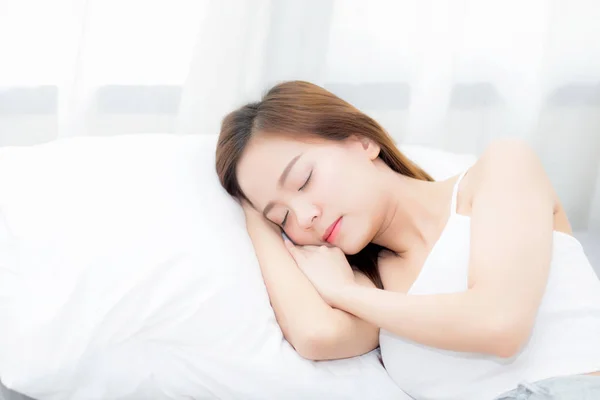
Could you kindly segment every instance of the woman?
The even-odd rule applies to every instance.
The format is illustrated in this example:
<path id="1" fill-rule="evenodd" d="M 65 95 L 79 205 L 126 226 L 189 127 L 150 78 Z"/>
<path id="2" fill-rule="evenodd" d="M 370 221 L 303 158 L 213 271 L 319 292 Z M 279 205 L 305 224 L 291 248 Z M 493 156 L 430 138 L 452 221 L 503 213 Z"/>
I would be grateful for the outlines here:
<path id="1" fill-rule="evenodd" d="M 338 359 L 363 354 L 380 346 L 385 368 L 401 388 L 416 398 L 438 399 L 541 398 L 600 398 L 600 284 L 571 230 L 567 217 L 538 159 L 528 147 L 517 141 L 494 142 L 468 171 L 438 183 L 399 152 L 391 139 L 375 121 L 331 93 L 313 84 L 295 81 L 276 85 L 261 100 L 232 112 L 224 119 L 217 149 L 216 167 L 221 183 L 244 207 L 247 223 L 274 311 L 285 337 L 303 357 L 314 360 Z M 281 230 L 294 242 L 281 240 Z"/>

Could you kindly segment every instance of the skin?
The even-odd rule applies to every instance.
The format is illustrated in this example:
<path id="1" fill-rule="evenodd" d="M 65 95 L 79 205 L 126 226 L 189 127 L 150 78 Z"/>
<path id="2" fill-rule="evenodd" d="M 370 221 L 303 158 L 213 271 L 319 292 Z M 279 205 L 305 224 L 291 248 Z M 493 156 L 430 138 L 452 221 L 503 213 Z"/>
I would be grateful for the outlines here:
<path id="1" fill-rule="evenodd" d="M 293 139 L 270 133 L 261 133 L 253 138 L 242 156 L 237 171 L 240 186 L 251 202 L 244 205 L 248 227 L 276 316 L 286 338 L 303 357 L 317 360 L 349 357 L 365 353 L 377 346 L 379 327 L 419 343 L 438 348 L 511 357 L 517 353 L 530 335 L 547 280 L 551 256 L 553 229 L 571 234 L 571 227 L 537 155 L 522 142 L 505 140 L 493 143 L 469 170 L 459 187 L 457 212 L 471 217 L 471 253 L 468 290 L 461 293 L 418 296 L 406 295 L 448 220 L 452 189 L 458 177 L 438 182 L 425 182 L 409 178 L 394 172 L 378 158 L 379 148 L 376 143 L 354 136 L 341 143 L 308 137 Z M 378 264 L 385 290 L 378 289 L 361 274 L 353 272 L 344 255 L 357 253 L 369 242 L 380 244 L 398 254 L 385 253 Z M 340 231 L 332 244 L 323 240 L 324 231 L 339 217 L 343 217 Z M 298 155 L 283 185 L 278 185 L 283 171 Z M 281 227 L 293 241 L 284 244 L 280 238 Z M 504 296 L 508 289 L 514 295 Z"/>

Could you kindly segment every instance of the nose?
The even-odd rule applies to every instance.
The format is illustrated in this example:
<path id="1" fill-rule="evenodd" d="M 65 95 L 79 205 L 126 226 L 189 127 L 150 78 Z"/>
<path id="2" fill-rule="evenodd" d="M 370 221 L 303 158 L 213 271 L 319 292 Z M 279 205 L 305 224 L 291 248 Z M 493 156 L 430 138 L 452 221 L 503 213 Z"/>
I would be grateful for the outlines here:
<path id="1" fill-rule="evenodd" d="M 311 229 L 314 225 L 315 221 L 320 217 L 320 212 L 319 208 L 314 205 L 307 202 L 299 202 L 294 206 L 294 210 L 300 228 L 307 230 Z"/>

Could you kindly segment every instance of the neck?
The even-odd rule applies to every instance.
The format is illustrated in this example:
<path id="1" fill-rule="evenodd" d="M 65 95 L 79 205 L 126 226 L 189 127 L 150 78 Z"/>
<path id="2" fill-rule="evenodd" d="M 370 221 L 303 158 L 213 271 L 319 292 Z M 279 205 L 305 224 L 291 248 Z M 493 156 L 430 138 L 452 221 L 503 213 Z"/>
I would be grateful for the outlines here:
<path id="1" fill-rule="evenodd" d="M 423 246 L 430 247 L 438 236 L 449 215 L 449 204 L 454 180 L 449 181 L 431 182 L 410 178 L 387 169 L 383 182 L 387 192 L 386 209 L 382 225 L 375 236 L 373 242 L 399 254 L 403 253 L 416 246 Z"/>

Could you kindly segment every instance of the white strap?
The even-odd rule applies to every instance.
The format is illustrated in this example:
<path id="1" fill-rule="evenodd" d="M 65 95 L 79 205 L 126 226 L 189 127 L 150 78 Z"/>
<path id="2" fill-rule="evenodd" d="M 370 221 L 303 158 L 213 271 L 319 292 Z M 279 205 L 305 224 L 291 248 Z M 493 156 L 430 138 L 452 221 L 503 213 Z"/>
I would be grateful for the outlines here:
<path id="1" fill-rule="evenodd" d="M 457 198 L 459 185 L 461 181 L 468 171 L 468 169 L 464 171 L 463 171 L 456 182 L 454 186 L 453 191 L 451 203 L 451 215 L 456 214 L 457 204 Z"/>

